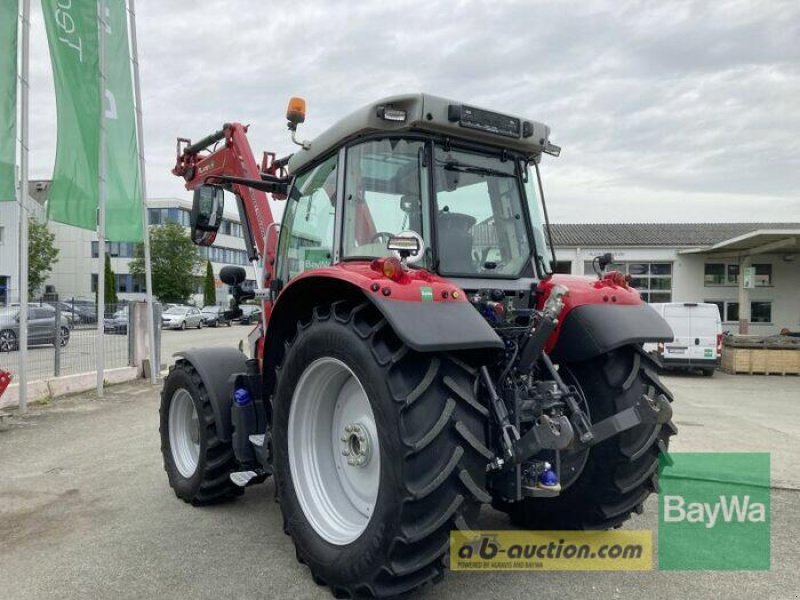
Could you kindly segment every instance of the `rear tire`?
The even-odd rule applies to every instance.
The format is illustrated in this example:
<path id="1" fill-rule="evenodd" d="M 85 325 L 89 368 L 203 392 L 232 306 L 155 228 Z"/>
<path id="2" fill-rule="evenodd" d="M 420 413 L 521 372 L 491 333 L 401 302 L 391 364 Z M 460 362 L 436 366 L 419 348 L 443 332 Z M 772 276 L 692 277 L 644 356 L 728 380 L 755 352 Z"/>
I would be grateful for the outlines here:
<path id="1" fill-rule="evenodd" d="M 516 503 L 496 503 L 495 507 L 508 513 L 514 525 L 527 529 L 608 529 L 620 526 L 635 512 L 640 514 L 647 497 L 658 490 L 658 468 L 659 454 L 667 451 L 669 438 L 678 431 L 671 421 L 664 425 L 643 424 L 609 439 L 590 449 L 582 473 L 556 498 L 528 498 Z M 592 422 L 597 422 L 633 405 L 644 394 L 655 395 L 664 394 L 671 402 L 673 397 L 656 375 L 656 364 L 646 355 L 633 347 L 624 347 L 599 357 L 567 366 L 586 397 Z M 562 474 L 562 480 L 569 474 Z"/>
<path id="2" fill-rule="evenodd" d="M 451 528 L 469 528 L 476 520 L 481 503 L 490 499 L 485 489 L 485 466 L 492 454 L 486 448 L 485 432 L 488 412 L 473 396 L 474 370 L 448 354 L 418 354 L 403 345 L 376 309 L 369 302 L 358 306 L 340 303 L 316 309 L 309 323 L 300 324 L 278 373 L 274 407 L 274 462 L 277 493 L 284 518 L 284 530 L 294 541 L 298 560 L 309 567 L 316 583 L 329 586 L 337 597 L 386 597 L 405 593 L 442 578 Z M 353 503 L 361 518 L 343 502 L 339 484 L 355 466 L 349 466 L 338 447 L 342 438 L 347 438 L 346 428 L 339 437 L 338 428 L 351 419 L 336 420 L 337 409 L 355 380 L 371 410 L 363 428 L 375 430 L 371 457 L 379 457 L 374 494 L 363 504 Z M 308 411 L 307 404 L 316 402 L 318 406 L 330 406 L 331 435 L 304 435 L 297 423 L 313 423 L 313 419 L 299 418 L 292 411 L 323 421 L 326 410 Z M 307 383 L 321 365 L 344 365 L 340 379 L 318 380 L 316 386 Z M 340 522 L 328 515 L 351 515 L 356 526 L 338 538 L 329 524 Z M 297 466 L 302 458 L 296 439 L 310 440 L 308 452 L 319 458 Z M 315 502 L 308 482 L 317 483 L 331 503 Z M 316 469 L 331 476 L 314 476 L 314 464 L 329 463 Z M 317 402 L 315 394 L 334 395 Z M 313 447 L 311 440 L 318 440 L 321 446 Z M 368 459 L 365 467 L 375 469 Z"/>
<path id="3" fill-rule="evenodd" d="M 181 360 L 171 367 L 162 391 L 160 410 L 160 421 L 161 451 L 170 486 L 179 498 L 194 505 L 214 504 L 242 494 L 244 490 L 231 482 L 229 478 L 230 473 L 236 470 L 237 465 L 231 444 L 220 439 L 206 388 L 194 367 L 186 361 Z"/>
<path id="4" fill-rule="evenodd" d="M 713 377 L 716 369 L 704 369 L 703 371 L 703 375 L 707 377 Z"/>

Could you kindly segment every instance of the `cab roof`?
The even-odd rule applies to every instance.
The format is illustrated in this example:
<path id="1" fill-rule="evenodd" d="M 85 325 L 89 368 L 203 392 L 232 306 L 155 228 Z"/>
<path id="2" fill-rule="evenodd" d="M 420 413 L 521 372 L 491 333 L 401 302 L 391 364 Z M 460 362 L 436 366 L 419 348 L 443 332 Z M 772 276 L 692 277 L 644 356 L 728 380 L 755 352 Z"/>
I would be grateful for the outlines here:
<path id="1" fill-rule="evenodd" d="M 520 152 L 532 158 L 553 147 L 549 145 L 550 128 L 544 124 L 517 116 L 499 113 L 448 99 L 422 93 L 415 93 L 388 97 L 366 105 L 337 122 L 292 156 L 288 164 L 289 172 L 294 173 L 332 151 L 343 143 L 373 133 L 427 132 L 441 134 Z"/>

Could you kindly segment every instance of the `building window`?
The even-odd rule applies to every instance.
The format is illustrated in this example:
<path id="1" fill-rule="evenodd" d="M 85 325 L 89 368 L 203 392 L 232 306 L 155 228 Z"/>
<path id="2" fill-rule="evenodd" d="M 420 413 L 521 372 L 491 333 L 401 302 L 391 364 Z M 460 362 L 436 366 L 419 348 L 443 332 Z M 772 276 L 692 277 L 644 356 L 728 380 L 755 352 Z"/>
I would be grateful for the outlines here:
<path id="1" fill-rule="evenodd" d="M 654 303 L 671 302 L 672 276 L 672 263 L 666 262 L 621 262 L 609 265 L 606 270 L 617 270 L 630 277 L 630 285 L 639 292 L 644 301 Z M 584 266 L 584 274 L 590 275 L 595 273 L 592 261 L 585 261 Z"/>
<path id="2" fill-rule="evenodd" d="M 723 321 L 727 323 L 735 323 L 739 321 L 739 305 L 738 301 L 705 300 L 705 302 L 714 304 L 718 306 Z M 752 301 L 750 305 L 751 307 L 751 323 L 761 323 L 768 324 L 772 322 L 771 307 L 771 301 Z"/>
<path id="3" fill-rule="evenodd" d="M 726 284 L 726 266 L 722 263 L 706 263 L 704 270 L 704 282 L 705 286 L 721 286 Z"/>
<path id="4" fill-rule="evenodd" d="M 755 287 L 768 287 L 772 286 L 772 264 L 754 264 L 755 272 Z"/>
<path id="5" fill-rule="evenodd" d="M 0 276 L 0 306 L 4 306 L 8 304 L 9 280 L 9 276 Z"/>
<path id="6" fill-rule="evenodd" d="M 113 258 L 119 257 L 122 258 L 131 258 L 134 256 L 135 244 L 128 242 L 106 242 L 106 254 Z M 97 241 L 91 241 L 91 255 L 94 259 L 98 257 L 98 250 L 99 246 Z"/>
<path id="7" fill-rule="evenodd" d="M 771 314 L 771 302 L 767 301 L 755 301 L 751 303 L 751 323 L 772 323 Z"/>
<path id="8" fill-rule="evenodd" d="M 4 237 L 5 227 L 1 226 L 0 227 L 0 244 L 4 243 Z"/>
<path id="9" fill-rule="evenodd" d="M 739 286 L 740 268 L 738 263 L 729 264 L 721 263 L 706 263 L 704 271 L 704 284 L 706 287 L 715 286 Z M 772 264 L 754 264 L 755 272 L 755 287 L 767 287 L 772 286 Z"/>
<path id="10" fill-rule="evenodd" d="M 91 292 L 93 293 L 97 293 L 98 289 L 98 275 L 96 274 L 91 274 Z"/>
<path id="11" fill-rule="evenodd" d="M 554 273 L 566 274 L 570 274 L 572 269 L 572 261 L 556 261 L 554 269 Z"/>

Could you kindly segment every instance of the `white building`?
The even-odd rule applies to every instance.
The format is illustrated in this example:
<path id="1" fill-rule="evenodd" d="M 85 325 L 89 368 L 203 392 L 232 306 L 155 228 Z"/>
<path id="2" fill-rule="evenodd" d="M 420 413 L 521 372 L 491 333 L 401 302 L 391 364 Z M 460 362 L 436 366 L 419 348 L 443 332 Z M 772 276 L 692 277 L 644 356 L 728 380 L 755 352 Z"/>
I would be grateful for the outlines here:
<path id="1" fill-rule="evenodd" d="M 749 319 L 749 334 L 772 335 L 784 328 L 800 330 L 800 223 L 713 223 L 691 224 L 651 223 L 647 224 L 552 224 L 558 272 L 577 274 L 593 274 L 592 259 L 610 251 L 616 262 L 611 267 L 631 276 L 631 283 L 648 302 L 713 302 L 719 305 L 724 329 L 737 333 L 740 319 Z M 746 289 L 742 275 L 749 266 L 755 269 L 754 288 Z"/>

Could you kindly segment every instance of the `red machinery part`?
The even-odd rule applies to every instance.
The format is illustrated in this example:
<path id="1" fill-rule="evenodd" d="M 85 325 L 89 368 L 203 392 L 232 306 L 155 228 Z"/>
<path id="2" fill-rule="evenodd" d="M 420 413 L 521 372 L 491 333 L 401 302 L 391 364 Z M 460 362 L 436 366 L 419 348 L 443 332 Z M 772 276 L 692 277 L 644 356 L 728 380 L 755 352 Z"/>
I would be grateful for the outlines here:
<path id="1" fill-rule="evenodd" d="M 9 385 L 12 379 L 11 373 L 0 369 L 0 397 L 2 395 Z"/>

